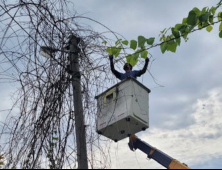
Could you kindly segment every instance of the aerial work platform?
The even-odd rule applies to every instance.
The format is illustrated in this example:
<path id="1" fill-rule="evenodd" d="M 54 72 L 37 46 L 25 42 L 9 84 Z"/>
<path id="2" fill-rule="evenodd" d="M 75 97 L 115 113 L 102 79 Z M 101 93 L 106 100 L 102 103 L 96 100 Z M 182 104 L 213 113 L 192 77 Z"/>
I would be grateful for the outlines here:
<path id="1" fill-rule="evenodd" d="M 97 96 L 96 95 L 97 103 L 97 132 L 102 135 L 117 142 L 121 140 L 139 132 L 144 131 L 149 127 L 149 94 L 151 91 L 137 80 L 129 77 Z"/>

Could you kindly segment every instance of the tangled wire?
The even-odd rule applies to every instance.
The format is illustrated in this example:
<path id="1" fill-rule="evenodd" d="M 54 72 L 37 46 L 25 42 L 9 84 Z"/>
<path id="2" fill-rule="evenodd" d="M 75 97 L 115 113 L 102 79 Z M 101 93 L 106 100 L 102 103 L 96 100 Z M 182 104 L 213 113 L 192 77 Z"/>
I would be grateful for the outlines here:
<path id="1" fill-rule="evenodd" d="M 99 93 L 106 89 L 110 83 L 115 83 L 112 76 L 109 71 L 109 66 L 105 48 L 100 43 L 106 39 L 102 34 L 93 31 L 89 26 L 83 27 L 77 23 L 81 17 L 69 12 L 71 2 L 60 0 L 22 0 L 9 4 L 6 0 L 1 0 L 0 7 L 0 53 L 1 57 L 0 62 L 0 82 L 4 81 L 15 84 L 18 89 L 14 96 L 14 104 L 10 111 L 7 119 L 0 134 L 1 141 L 0 153 L 3 153 L 6 160 L 5 168 L 49 168 L 53 169 L 62 168 L 76 168 L 77 156 L 75 129 L 75 121 L 73 101 L 73 93 L 71 85 L 71 76 L 67 70 L 69 63 L 69 54 L 66 52 L 68 45 L 70 35 L 81 37 L 82 41 L 80 45 L 81 52 L 79 53 L 82 82 L 81 81 L 86 127 L 86 131 L 88 154 L 88 160 L 91 168 L 106 168 L 110 166 L 109 151 L 109 144 L 103 145 L 104 141 L 95 133 L 96 125 L 96 103 L 94 97 Z M 39 53 L 41 46 L 51 47 L 55 49 L 61 49 L 51 58 L 47 59 L 40 56 Z M 5 131 L 11 132 L 7 136 L 3 135 Z"/>

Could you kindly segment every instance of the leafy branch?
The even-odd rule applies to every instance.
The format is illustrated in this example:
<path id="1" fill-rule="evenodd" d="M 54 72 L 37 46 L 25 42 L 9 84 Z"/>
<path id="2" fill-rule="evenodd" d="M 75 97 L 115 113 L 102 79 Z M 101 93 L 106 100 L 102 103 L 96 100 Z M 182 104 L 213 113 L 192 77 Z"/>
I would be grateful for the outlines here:
<path id="1" fill-rule="evenodd" d="M 198 30 L 206 29 L 206 31 L 211 32 L 213 29 L 213 25 L 220 23 L 219 30 L 219 37 L 222 38 L 222 12 L 216 13 L 217 9 L 222 5 L 222 1 L 220 1 L 216 7 L 210 7 L 212 8 L 205 7 L 201 10 L 195 7 L 191 10 L 186 18 L 183 18 L 182 23 L 177 23 L 174 27 L 166 28 L 162 31 L 161 31 L 159 36 L 160 38 L 160 43 L 154 44 L 156 38 L 146 38 L 143 36 L 138 36 L 138 40 L 129 40 L 131 41 L 119 39 L 115 42 L 115 46 L 107 47 L 107 51 L 109 55 L 113 55 L 116 57 L 120 56 L 122 50 L 128 49 L 133 50 L 133 53 L 126 55 L 127 64 L 128 62 L 133 66 L 135 66 L 139 60 L 139 58 L 147 58 L 149 54 L 148 50 L 149 50 L 160 45 L 160 49 L 163 54 L 167 51 L 175 53 L 177 49 L 177 47 L 181 45 L 181 41 L 183 38 L 186 43 L 188 40 L 188 35 Z M 108 44 L 105 40 L 102 44 Z"/>

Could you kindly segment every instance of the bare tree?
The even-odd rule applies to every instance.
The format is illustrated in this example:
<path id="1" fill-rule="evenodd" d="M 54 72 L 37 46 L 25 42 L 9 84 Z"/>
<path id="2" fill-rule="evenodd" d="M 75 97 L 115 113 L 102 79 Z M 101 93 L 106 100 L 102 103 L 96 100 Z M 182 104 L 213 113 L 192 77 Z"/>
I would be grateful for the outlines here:
<path id="1" fill-rule="evenodd" d="M 91 168 L 108 168 L 110 165 L 109 152 L 109 142 L 102 139 L 95 133 L 96 125 L 96 108 L 95 95 L 105 90 L 110 82 L 114 83 L 112 74 L 110 74 L 109 69 L 108 58 L 104 47 L 101 45 L 104 40 L 109 41 L 103 34 L 97 32 L 88 26 L 81 26 L 78 22 L 82 17 L 73 12 L 70 6 L 74 5 L 71 2 L 62 0 L 20 0 L 16 2 L 9 2 L 5 0 L 1 0 L 0 7 L 0 66 L 1 82 L 15 83 L 18 88 L 14 96 L 14 105 L 8 112 L 8 118 L 4 125 L 0 138 L 4 140 L 4 146 L 0 146 L 0 152 L 6 153 L 3 155 L 7 161 L 5 168 L 10 168 L 14 167 L 21 168 L 76 168 L 76 163 L 77 157 L 76 153 L 75 130 L 74 122 L 75 122 L 71 83 L 71 77 L 69 73 L 68 45 L 70 36 L 74 35 L 81 38 L 80 49 L 80 61 L 82 81 L 82 91 L 84 106 L 84 112 L 86 121 L 88 157 Z M 52 58 L 47 59 L 40 56 L 39 52 L 41 45 L 58 49 Z M 3 135 L 5 130 L 11 133 L 5 137 Z M 107 145 L 100 145 L 105 141 Z"/>

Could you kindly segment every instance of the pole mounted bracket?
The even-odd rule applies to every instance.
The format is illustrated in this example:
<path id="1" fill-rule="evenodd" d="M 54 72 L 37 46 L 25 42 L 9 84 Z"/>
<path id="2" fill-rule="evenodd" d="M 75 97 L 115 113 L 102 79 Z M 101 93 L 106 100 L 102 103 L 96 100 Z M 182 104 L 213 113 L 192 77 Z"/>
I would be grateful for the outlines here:
<path id="1" fill-rule="evenodd" d="M 73 70 L 72 70 L 70 65 L 67 65 L 66 69 L 67 73 L 72 74 L 74 73 Z"/>
<path id="2" fill-rule="evenodd" d="M 73 79 L 81 79 L 81 73 L 79 72 L 73 72 L 72 75 L 73 75 Z"/>

